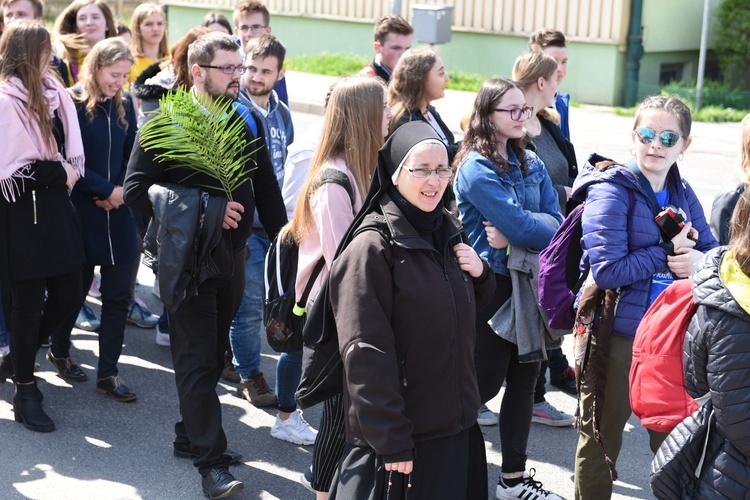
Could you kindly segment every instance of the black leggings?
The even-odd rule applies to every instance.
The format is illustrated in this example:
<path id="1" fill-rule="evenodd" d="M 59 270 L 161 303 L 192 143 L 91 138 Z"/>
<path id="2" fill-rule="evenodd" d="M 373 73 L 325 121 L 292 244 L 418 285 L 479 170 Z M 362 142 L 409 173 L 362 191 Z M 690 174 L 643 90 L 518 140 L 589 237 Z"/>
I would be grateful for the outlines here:
<path id="1" fill-rule="evenodd" d="M 496 273 L 496 289 L 490 304 L 477 312 L 476 331 L 475 364 L 482 405 L 498 394 L 505 381 L 506 387 L 499 415 L 499 428 L 503 461 L 501 469 L 506 473 L 525 471 L 526 465 L 526 451 L 533 410 L 534 390 L 540 366 L 540 362 L 524 363 L 519 362 L 517 346 L 495 334 L 488 324 L 489 320 L 510 297 L 512 293 L 511 279 L 507 276 Z"/>
<path id="2" fill-rule="evenodd" d="M 18 384 L 34 382 L 33 373 L 36 354 L 42 342 L 51 337 L 51 352 L 56 357 L 69 357 L 71 332 L 82 304 L 81 272 L 77 271 L 70 273 L 51 277 L 20 281 L 12 281 L 10 285 L 12 300 L 12 328 L 9 334 L 10 354 Z M 45 301 L 45 288 L 48 293 Z"/>
<path id="3" fill-rule="evenodd" d="M 313 448 L 312 477 L 311 486 L 315 491 L 328 492 L 346 444 L 345 435 L 343 396 L 339 394 L 325 401 L 320 422 L 320 427 Z"/>

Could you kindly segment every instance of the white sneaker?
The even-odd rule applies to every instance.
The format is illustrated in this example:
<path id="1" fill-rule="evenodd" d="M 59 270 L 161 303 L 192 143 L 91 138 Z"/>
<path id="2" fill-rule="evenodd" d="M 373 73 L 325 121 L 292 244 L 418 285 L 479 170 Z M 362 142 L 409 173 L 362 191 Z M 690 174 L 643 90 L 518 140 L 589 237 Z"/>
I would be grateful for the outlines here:
<path id="1" fill-rule="evenodd" d="M 309 425 L 304 419 L 300 411 L 293 411 L 287 420 L 283 421 L 277 415 L 273 426 L 270 433 L 272 437 L 300 445 L 313 445 L 317 434 L 317 430 L 313 429 Z"/>
<path id="2" fill-rule="evenodd" d="M 486 405 L 482 405 L 478 412 L 477 421 L 478 425 L 483 426 L 492 426 L 498 424 L 498 418 Z"/>
<path id="3" fill-rule="evenodd" d="M 170 347 L 170 341 L 169 332 L 163 332 L 157 323 L 156 330 L 156 334 L 155 341 L 157 345 Z"/>
<path id="4" fill-rule="evenodd" d="M 543 489 L 541 481 L 537 481 L 533 479 L 536 472 L 532 467 L 530 474 L 524 472 L 523 481 L 513 487 L 509 487 L 504 484 L 501 475 L 496 490 L 496 498 L 500 500 L 516 500 L 520 499 L 529 500 L 563 500 L 560 496 Z"/>

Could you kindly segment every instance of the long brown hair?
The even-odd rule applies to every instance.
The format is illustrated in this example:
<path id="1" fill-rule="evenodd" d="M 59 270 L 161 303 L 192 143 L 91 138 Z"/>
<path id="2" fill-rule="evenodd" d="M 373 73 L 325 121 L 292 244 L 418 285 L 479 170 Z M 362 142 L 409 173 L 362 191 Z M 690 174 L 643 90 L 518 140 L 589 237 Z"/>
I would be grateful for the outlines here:
<path id="1" fill-rule="evenodd" d="M 161 67 L 163 68 L 171 64 L 175 74 L 176 86 L 181 86 L 188 90 L 194 85 L 187 61 L 188 55 L 188 48 L 194 41 L 206 34 L 211 32 L 207 27 L 193 27 L 185 35 L 173 44 L 171 51 L 171 60 L 163 63 Z"/>
<path id="2" fill-rule="evenodd" d="M 740 174 L 740 179 L 746 184 L 750 184 L 750 112 L 743 119 L 741 123 L 743 127 L 741 139 L 741 151 Z"/>
<path id="3" fill-rule="evenodd" d="M 327 162 L 336 157 L 342 157 L 355 178 L 360 196 L 364 199 L 377 163 L 378 151 L 383 143 L 382 126 L 384 107 L 385 86 L 380 80 L 358 76 L 353 76 L 340 79 L 331 90 L 325 113 L 321 139 L 311 163 L 309 172 L 301 190 L 288 233 L 298 244 L 306 234 L 309 226 L 313 221 L 310 199 L 319 185 L 319 174 Z"/>
<path id="4" fill-rule="evenodd" d="M 734 257 L 743 273 L 747 276 L 750 276 L 750 189 L 745 189 L 738 199 L 734 209 L 729 223 L 730 235 L 729 247 L 734 250 Z"/>
<path id="5" fill-rule="evenodd" d="M 429 73 L 434 66 L 439 56 L 436 51 L 428 47 L 407 50 L 399 60 L 393 72 L 388 89 L 388 104 L 393 114 L 389 129 L 392 134 L 397 125 L 404 115 L 410 115 L 414 113 L 421 114 L 425 93 L 425 85 Z"/>
<path id="6" fill-rule="evenodd" d="M 164 57 L 169 53 L 167 38 L 166 23 L 166 16 L 162 7 L 154 3 L 144 3 L 137 6 L 134 10 L 131 20 L 132 40 L 131 49 L 134 57 L 145 57 L 143 49 L 143 38 L 141 30 L 141 25 L 146 18 L 155 13 L 160 13 L 164 22 L 165 28 L 163 36 L 159 44 L 158 60 Z"/>
<path id="7" fill-rule="evenodd" d="M 78 59 L 80 52 L 87 53 L 90 48 L 82 35 L 78 34 L 77 27 L 77 15 L 79 10 L 90 5 L 96 5 L 102 12 L 106 25 L 105 38 L 117 36 L 117 30 L 113 14 L 105 0 L 75 0 L 63 10 L 63 11 L 56 19 L 53 30 L 56 36 L 57 47 L 59 48 L 58 55 L 64 59 L 75 62 Z"/>
<path id="8" fill-rule="evenodd" d="M 515 88 L 521 91 L 520 87 L 515 82 L 505 79 L 498 78 L 486 80 L 478 92 L 465 135 L 458 152 L 453 162 L 454 168 L 458 168 L 464 158 L 470 151 L 474 150 L 497 165 L 501 174 L 508 171 L 508 163 L 498 152 L 495 137 L 495 128 L 491 122 L 490 117 L 499 103 L 508 91 Z M 527 140 L 523 137 L 519 139 L 507 139 L 507 149 L 512 150 L 520 162 L 522 172 L 526 173 L 525 148 Z"/>
<path id="9" fill-rule="evenodd" d="M 86 113 L 89 120 L 93 121 L 95 107 L 102 97 L 101 91 L 97 79 L 97 73 L 102 69 L 113 65 L 123 60 L 133 62 L 133 57 L 126 42 L 117 37 L 101 40 L 90 51 L 85 60 L 79 75 L 79 83 L 81 87 L 80 95 L 73 94 L 73 98 L 81 102 L 85 103 Z M 124 130 L 127 130 L 128 123 L 125 119 L 125 110 L 123 104 L 126 98 L 121 87 L 113 98 L 115 108 L 118 121 Z"/>
<path id="10" fill-rule="evenodd" d="M 0 40 L 0 82 L 6 82 L 12 77 L 18 77 L 28 93 L 28 104 L 31 120 L 36 122 L 49 151 L 56 151 L 48 104 L 43 94 L 41 63 L 50 55 L 52 50 L 50 36 L 45 27 L 34 21 L 20 20 L 10 24 L 6 27 Z M 48 75 L 55 79 L 57 73 L 49 69 Z"/>

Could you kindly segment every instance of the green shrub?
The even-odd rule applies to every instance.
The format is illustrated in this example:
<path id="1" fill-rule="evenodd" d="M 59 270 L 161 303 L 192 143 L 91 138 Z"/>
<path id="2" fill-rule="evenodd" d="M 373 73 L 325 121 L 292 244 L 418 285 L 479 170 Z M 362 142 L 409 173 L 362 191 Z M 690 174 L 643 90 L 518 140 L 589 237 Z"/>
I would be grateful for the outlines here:
<path id="1" fill-rule="evenodd" d="M 708 80 L 704 82 L 701 102 L 702 106 L 714 106 L 739 109 L 750 109 L 750 92 L 719 82 Z M 679 96 L 693 107 L 696 101 L 696 82 L 694 81 L 674 82 L 662 87 L 662 94 Z"/>
<path id="2" fill-rule="evenodd" d="M 717 21 L 714 37 L 714 50 L 717 54 L 724 79 L 732 85 L 744 89 L 750 90 L 750 45 L 750 0 L 723 0 L 718 8 Z"/>
<path id="3" fill-rule="evenodd" d="M 370 60 L 354 55 L 342 53 L 333 54 L 323 53 L 315 55 L 301 55 L 286 59 L 285 68 L 289 70 L 333 76 L 344 76 L 358 73 Z M 457 71 L 447 73 L 450 79 L 446 86 L 447 89 L 477 92 L 486 79 L 484 76 Z"/>

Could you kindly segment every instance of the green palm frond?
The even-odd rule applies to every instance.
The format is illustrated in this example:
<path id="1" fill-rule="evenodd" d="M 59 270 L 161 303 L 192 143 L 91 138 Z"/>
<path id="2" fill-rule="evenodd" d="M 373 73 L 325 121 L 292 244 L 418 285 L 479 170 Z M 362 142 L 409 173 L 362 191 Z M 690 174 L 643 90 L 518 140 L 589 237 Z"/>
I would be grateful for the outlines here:
<path id="1" fill-rule="evenodd" d="M 232 200 L 232 192 L 250 179 L 249 173 L 257 167 L 251 162 L 254 151 L 244 153 L 247 144 L 244 120 L 227 120 L 228 115 L 234 112 L 231 108 L 232 102 L 228 100 L 212 102 L 200 94 L 194 94 L 179 87 L 175 92 L 166 94 L 160 101 L 158 110 L 154 115 L 140 130 L 140 144 L 146 150 L 156 149 L 158 152 L 155 157 L 157 161 L 168 161 L 174 164 L 171 168 L 182 167 L 205 174 L 218 181 L 230 201 Z"/>

